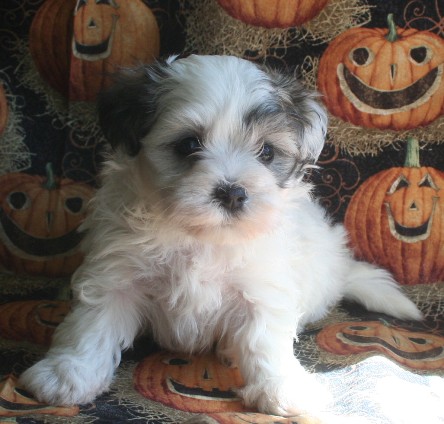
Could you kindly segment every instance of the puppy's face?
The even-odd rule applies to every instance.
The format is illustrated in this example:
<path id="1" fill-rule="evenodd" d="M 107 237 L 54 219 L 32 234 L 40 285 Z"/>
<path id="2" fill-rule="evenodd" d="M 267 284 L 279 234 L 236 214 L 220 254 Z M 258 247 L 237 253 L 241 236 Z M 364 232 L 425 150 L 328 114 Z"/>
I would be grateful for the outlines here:
<path id="1" fill-rule="evenodd" d="M 275 74 L 267 73 L 252 63 L 232 57 L 210 56 L 191 56 L 185 59 L 169 62 L 165 65 L 128 71 L 120 76 L 112 89 L 102 95 L 99 104 L 99 112 L 104 132 L 115 149 L 138 158 L 136 162 L 147 184 L 140 188 L 149 194 L 151 207 L 175 226 L 198 238 L 218 243 L 233 243 L 252 238 L 277 226 L 286 201 L 307 190 L 301 180 L 304 168 L 316 160 L 322 148 L 326 123 L 325 112 L 297 82 Z"/>

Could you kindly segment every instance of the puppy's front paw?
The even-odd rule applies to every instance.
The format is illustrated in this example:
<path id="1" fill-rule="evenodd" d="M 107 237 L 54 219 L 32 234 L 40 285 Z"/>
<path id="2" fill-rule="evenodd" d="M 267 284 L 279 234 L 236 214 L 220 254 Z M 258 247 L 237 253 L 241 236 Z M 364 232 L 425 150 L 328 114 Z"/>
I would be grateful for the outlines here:
<path id="1" fill-rule="evenodd" d="M 20 377 L 20 381 L 39 401 L 53 405 L 62 405 L 67 406 L 71 405 L 88 403 L 94 400 L 97 395 L 107 390 L 112 378 L 113 368 L 109 370 L 102 368 L 98 371 L 90 363 L 82 361 L 70 354 L 62 354 L 47 357 L 34 365 L 23 373 Z"/>
<path id="2" fill-rule="evenodd" d="M 332 399 L 331 395 L 326 388 L 316 381 L 315 377 L 305 372 L 300 372 L 284 378 L 273 378 L 257 384 L 250 384 L 243 388 L 240 393 L 246 405 L 251 407 L 255 406 L 260 412 L 275 415 L 286 416 L 309 415 L 316 417 L 325 410 Z"/>

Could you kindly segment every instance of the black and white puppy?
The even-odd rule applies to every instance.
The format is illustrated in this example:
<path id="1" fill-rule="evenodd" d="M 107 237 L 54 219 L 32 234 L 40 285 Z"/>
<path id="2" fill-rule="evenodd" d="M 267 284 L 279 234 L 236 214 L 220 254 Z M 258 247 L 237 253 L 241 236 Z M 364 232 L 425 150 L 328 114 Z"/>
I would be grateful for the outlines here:
<path id="1" fill-rule="evenodd" d="M 216 347 L 218 355 L 237 364 L 246 383 L 240 394 L 246 404 L 265 412 L 287 416 L 320 410 L 319 387 L 294 356 L 293 341 L 305 324 L 323 317 L 343 297 L 360 302 L 370 310 L 387 313 L 400 318 L 421 319 L 420 311 L 402 294 L 388 272 L 354 259 L 346 246 L 347 235 L 341 225 L 332 226 L 310 195 L 311 186 L 303 180 L 304 171 L 316 161 L 325 141 L 326 114 L 313 95 L 295 81 L 235 57 L 192 56 L 178 60 L 170 59 L 164 64 L 122 72 L 115 85 L 101 97 L 99 109 L 102 126 L 116 153 L 105 164 L 102 187 L 98 191 L 89 217 L 82 228 L 89 230 L 85 239 L 86 259 L 72 279 L 76 304 L 57 330 L 47 356 L 24 373 L 20 380 L 43 402 L 66 405 L 89 402 L 108 389 L 121 356 L 121 350 L 129 348 L 140 331 L 148 329 L 162 347 L 173 351 L 198 352 Z"/>

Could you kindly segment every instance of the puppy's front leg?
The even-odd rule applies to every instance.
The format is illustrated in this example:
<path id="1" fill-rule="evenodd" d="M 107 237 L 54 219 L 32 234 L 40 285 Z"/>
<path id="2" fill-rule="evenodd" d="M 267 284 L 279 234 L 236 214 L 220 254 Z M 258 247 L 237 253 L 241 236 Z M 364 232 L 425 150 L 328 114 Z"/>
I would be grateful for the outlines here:
<path id="1" fill-rule="evenodd" d="M 24 372 L 20 378 L 25 387 L 32 392 L 39 401 L 55 405 L 69 405 L 87 403 L 93 401 L 95 397 L 108 389 L 112 379 L 114 371 L 120 361 L 121 349 L 130 346 L 139 328 L 139 317 L 131 295 L 131 290 L 124 291 L 113 289 L 100 294 L 95 293 L 95 303 L 80 301 L 57 329 L 55 333 L 52 345 L 45 358 Z"/>
<path id="2" fill-rule="evenodd" d="M 237 353 L 240 369 L 246 383 L 240 394 L 247 406 L 256 406 L 259 411 L 266 413 L 286 416 L 304 414 L 311 414 L 316 415 L 324 410 L 329 400 L 329 395 L 326 389 L 317 382 L 314 376 L 305 371 L 293 354 L 293 343 L 294 329 L 289 327 L 287 322 L 283 321 L 281 314 L 268 311 L 261 313 L 255 305 L 256 309 L 249 322 L 236 337 Z"/>

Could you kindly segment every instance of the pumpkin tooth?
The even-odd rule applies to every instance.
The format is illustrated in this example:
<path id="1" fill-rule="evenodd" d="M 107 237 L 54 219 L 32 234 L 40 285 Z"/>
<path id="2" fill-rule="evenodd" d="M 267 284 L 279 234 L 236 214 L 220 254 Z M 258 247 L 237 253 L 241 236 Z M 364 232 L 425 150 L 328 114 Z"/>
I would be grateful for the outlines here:
<path id="1" fill-rule="evenodd" d="M 47 212 L 46 213 L 46 223 L 48 231 L 50 231 L 53 221 L 54 217 L 54 213 L 49 211 Z"/>
<path id="2" fill-rule="evenodd" d="M 394 82 L 396 77 L 397 69 L 397 65 L 395 64 L 391 64 L 390 66 L 390 70 L 391 80 L 393 84 Z"/>

